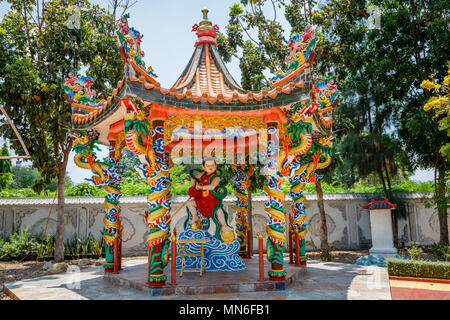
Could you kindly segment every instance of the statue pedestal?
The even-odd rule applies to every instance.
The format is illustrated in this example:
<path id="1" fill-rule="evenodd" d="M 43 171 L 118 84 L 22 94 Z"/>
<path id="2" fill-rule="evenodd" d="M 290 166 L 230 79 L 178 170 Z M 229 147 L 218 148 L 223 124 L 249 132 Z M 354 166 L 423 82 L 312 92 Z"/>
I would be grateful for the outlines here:
<path id="1" fill-rule="evenodd" d="M 393 235 L 391 215 L 391 210 L 395 208 L 395 205 L 391 204 L 386 199 L 383 201 L 372 201 L 369 205 L 363 206 L 367 209 L 369 209 L 372 239 L 372 247 L 369 251 L 370 255 L 381 257 L 395 257 L 397 254 L 397 250 L 394 246 L 393 239 Z"/>
<path id="2" fill-rule="evenodd" d="M 240 246 L 239 242 L 235 240 L 229 244 L 225 244 L 205 231 L 201 230 L 193 230 L 189 229 L 178 234 L 178 239 L 206 239 L 210 240 L 203 244 L 204 248 L 204 255 L 205 271 L 236 271 L 245 269 L 245 265 L 242 259 L 239 255 Z M 201 269 L 201 257 L 196 256 L 194 257 L 185 257 L 184 262 L 184 267 L 190 269 Z M 200 243 L 186 243 L 186 254 L 199 253 L 200 251 Z M 181 245 L 177 243 L 176 269 L 181 271 L 181 264 L 180 253 Z"/>

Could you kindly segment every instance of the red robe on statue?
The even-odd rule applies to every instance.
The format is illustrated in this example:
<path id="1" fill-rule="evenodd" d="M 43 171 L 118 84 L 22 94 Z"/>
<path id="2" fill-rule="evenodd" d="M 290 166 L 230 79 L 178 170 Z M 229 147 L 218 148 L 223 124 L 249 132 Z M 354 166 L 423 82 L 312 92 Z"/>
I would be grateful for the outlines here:
<path id="1" fill-rule="evenodd" d="M 189 196 L 193 197 L 198 208 L 200 212 L 204 217 L 209 218 L 212 216 L 213 209 L 215 208 L 219 201 L 219 200 L 214 197 L 209 190 L 197 190 L 194 186 L 189 188 L 188 192 Z M 206 186 L 204 185 L 209 185 L 209 180 L 211 176 L 217 172 L 215 172 L 207 176 L 205 172 L 200 179 L 199 185 Z"/>

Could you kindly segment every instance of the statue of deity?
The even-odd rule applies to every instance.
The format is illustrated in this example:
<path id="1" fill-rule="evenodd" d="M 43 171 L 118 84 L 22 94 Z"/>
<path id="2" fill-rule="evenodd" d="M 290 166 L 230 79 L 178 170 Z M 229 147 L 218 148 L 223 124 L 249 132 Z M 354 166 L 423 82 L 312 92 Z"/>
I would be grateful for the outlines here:
<path id="1" fill-rule="evenodd" d="M 200 171 L 196 170 L 191 171 L 191 186 L 188 191 L 189 196 L 194 198 L 187 202 L 188 220 L 191 215 L 191 221 L 190 226 L 192 230 L 203 230 L 203 226 L 202 219 L 198 213 L 209 220 L 211 217 L 216 225 L 216 237 L 223 242 L 228 244 L 234 241 L 234 235 L 233 231 L 227 222 L 228 218 L 228 214 L 223 207 L 222 200 L 226 195 L 226 190 L 223 186 L 219 186 L 221 178 L 217 171 L 217 165 L 214 158 L 208 158 L 203 161 L 203 171 L 195 176 L 192 171 Z"/>

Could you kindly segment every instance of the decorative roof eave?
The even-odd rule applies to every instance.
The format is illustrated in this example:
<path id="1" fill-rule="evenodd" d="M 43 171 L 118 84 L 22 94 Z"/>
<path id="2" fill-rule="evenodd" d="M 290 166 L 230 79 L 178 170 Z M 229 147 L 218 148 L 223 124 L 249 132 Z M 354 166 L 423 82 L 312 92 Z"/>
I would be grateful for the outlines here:
<path id="1" fill-rule="evenodd" d="M 142 77 L 138 78 L 131 76 L 129 85 L 132 91 L 136 93 L 136 96 L 144 100 L 166 105 L 179 106 L 184 106 L 191 109 L 204 109 L 234 111 L 229 107 L 243 105 L 243 109 L 250 110 L 286 105 L 285 101 L 281 102 L 282 98 L 286 96 L 292 96 L 289 103 L 307 99 L 311 89 L 310 80 L 305 86 L 305 81 L 301 80 L 296 83 L 291 82 L 282 87 L 280 87 L 270 90 L 263 90 L 259 92 L 249 92 L 245 94 L 235 93 L 232 95 L 226 95 L 220 94 L 216 95 L 206 94 L 199 96 L 188 90 L 185 94 L 179 93 L 172 89 L 164 89 L 158 84 L 151 84 L 145 81 Z M 299 97 L 304 93 L 306 97 Z"/>
<path id="2" fill-rule="evenodd" d="M 310 98 L 311 82 L 309 81 L 305 84 L 305 80 L 301 80 L 296 83 L 292 82 L 282 87 L 270 90 L 263 90 L 259 92 L 249 92 L 245 94 L 235 93 L 226 96 L 222 94 L 212 95 L 204 93 L 200 96 L 188 90 L 185 94 L 176 92 L 175 90 L 161 88 L 158 84 L 154 85 L 147 82 L 141 78 L 131 78 L 128 84 L 133 95 L 147 101 L 165 105 L 191 109 L 218 111 L 236 111 L 265 109 L 282 106 Z"/>
<path id="3" fill-rule="evenodd" d="M 282 86 L 279 86 L 271 90 L 263 90 L 259 92 L 248 92 L 244 94 L 237 93 L 227 96 L 221 94 L 217 95 L 207 95 L 197 96 L 188 90 L 185 94 L 178 93 L 174 88 L 170 89 L 163 88 L 150 76 L 132 63 L 125 65 L 125 77 L 124 81 L 120 81 L 117 88 L 113 90 L 113 95 L 109 97 L 105 103 L 99 108 L 86 108 L 85 106 L 73 104 L 72 125 L 74 129 L 87 129 L 97 124 L 117 109 L 121 98 L 129 96 L 144 100 L 149 103 L 153 103 L 180 108 L 199 110 L 222 111 L 232 112 L 245 111 L 249 111 L 281 107 L 305 100 L 310 99 L 311 84 L 309 68 L 303 68 L 304 72 L 300 72 L 289 82 Z"/>
<path id="4" fill-rule="evenodd" d="M 107 98 L 105 103 L 100 107 L 90 112 L 90 107 L 73 103 L 72 106 L 72 114 L 71 118 L 72 122 L 72 129 L 87 129 L 91 128 L 96 124 L 102 121 L 115 111 L 120 105 L 120 100 L 127 96 L 127 88 L 126 84 L 123 80 L 118 82 L 118 86 L 113 90 L 112 95 Z"/>

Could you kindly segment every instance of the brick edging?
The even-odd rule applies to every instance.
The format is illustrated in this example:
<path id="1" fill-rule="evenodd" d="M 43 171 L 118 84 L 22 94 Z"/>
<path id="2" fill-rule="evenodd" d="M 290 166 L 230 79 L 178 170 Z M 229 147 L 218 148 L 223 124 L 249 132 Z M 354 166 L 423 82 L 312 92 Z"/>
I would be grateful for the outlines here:
<path id="1" fill-rule="evenodd" d="M 450 279 L 444 279 L 426 278 L 419 278 L 411 277 L 393 276 L 389 276 L 389 280 L 398 280 L 407 281 L 424 282 L 441 283 L 446 284 L 450 284 Z"/>

